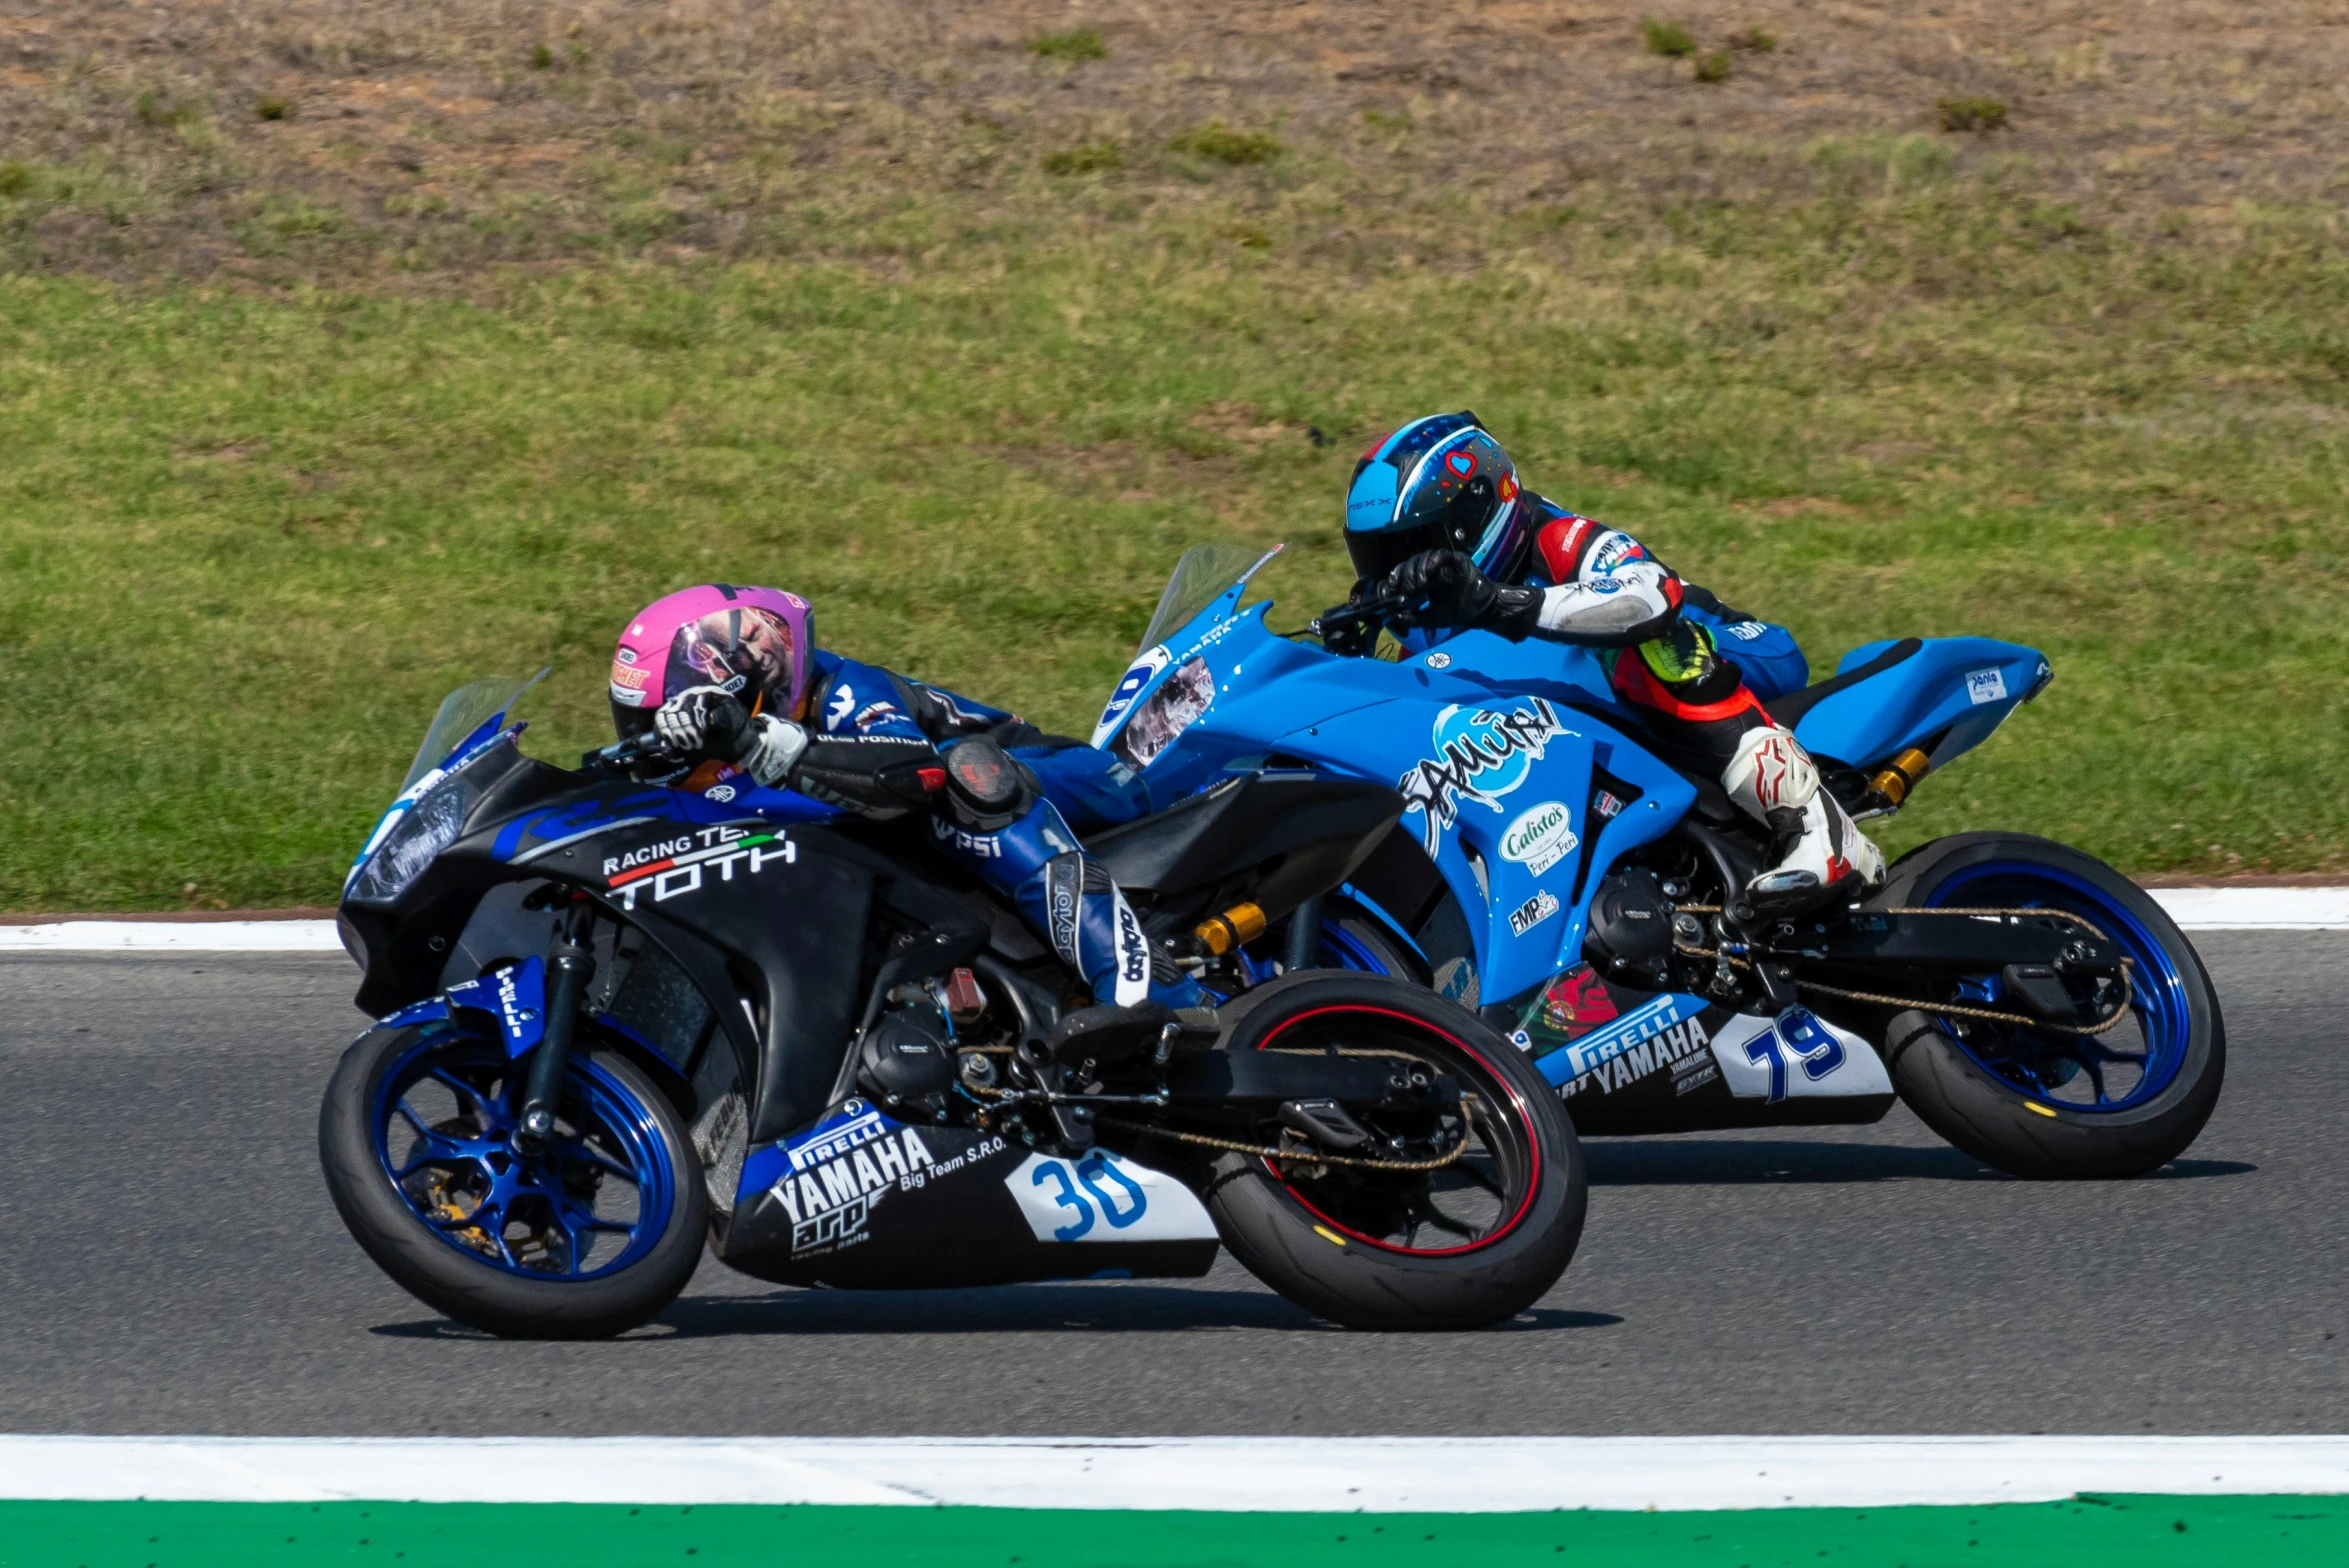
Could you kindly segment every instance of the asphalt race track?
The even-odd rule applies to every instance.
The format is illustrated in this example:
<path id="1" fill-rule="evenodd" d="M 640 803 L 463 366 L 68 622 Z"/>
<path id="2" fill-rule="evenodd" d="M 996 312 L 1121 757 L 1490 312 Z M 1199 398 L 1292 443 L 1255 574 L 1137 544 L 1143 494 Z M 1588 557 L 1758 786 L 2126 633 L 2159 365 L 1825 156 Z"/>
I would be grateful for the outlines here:
<path id="1" fill-rule="evenodd" d="M 618 1343 L 502 1344 L 440 1320 L 381 1277 L 342 1232 L 314 1166 L 316 1099 L 338 1050 L 360 1024 L 340 955 L 10 956 L 0 974 L 0 1432 L 309 1434 L 1332 1434 L 1796 1432 L 2334 1432 L 2349 1430 L 2349 1047 L 2349 934 L 2202 934 L 2230 1024 L 2231 1074 L 2218 1116 L 2185 1161 L 2136 1184 L 2034 1185 L 1998 1177 L 1944 1146 L 1900 1109 L 1877 1128 L 1591 1143 L 1592 1213 L 1582 1252 L 1554 1295 L 1514 1326 L 1474 1336 L 1382 1336 L 1328 1330 L 1226 1262 L 1204 1282 L 1078 1284 L 890 1295 L 782 1290 L 708 1263 L 666 1319 Z"/>

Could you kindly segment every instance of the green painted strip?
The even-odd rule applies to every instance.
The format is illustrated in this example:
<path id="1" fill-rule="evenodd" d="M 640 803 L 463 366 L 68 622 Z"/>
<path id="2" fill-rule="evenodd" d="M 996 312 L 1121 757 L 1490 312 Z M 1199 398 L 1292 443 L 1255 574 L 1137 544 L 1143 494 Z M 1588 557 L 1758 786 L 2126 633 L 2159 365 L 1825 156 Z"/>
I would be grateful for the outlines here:
<path id="1" fill-rule="evenodd" d="M 1444 1515 L 1001 1510 L 965 1508 L 340 1503 L 302 1504 L 0 1501 L 0 1564 L 7 1568 L 262 1568 L 283 1564 L 402 1564 L 404 1568 L 619 1568 L 624 1565 L 882 1568 L 1476 1568 L 1572 1564 L 1595 1568 L 1766 1568 L 1850 1564 L 1887 1568 L 1994 1565 L 1998 1568 L 2214 1568 L 2256 1561 L 2263 1568 L 2335 1568 L 2349 1560 L 2349 1498 L 2292 1496 L 2190 1497 L 2116 1496 L 2055 1503 L 1858 1510 L 1782 1509 L 1679 1513 L 1578 1512 Z"/>

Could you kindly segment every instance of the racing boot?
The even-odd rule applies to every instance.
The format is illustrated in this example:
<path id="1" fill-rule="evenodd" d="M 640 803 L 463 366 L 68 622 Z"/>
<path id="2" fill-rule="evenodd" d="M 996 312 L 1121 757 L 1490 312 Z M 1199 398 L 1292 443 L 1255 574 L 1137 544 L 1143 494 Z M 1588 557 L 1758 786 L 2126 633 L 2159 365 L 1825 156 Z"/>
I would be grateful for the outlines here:
<path id="1" fill-rule="evenodd" d="M 1029 924 L 1045 935 L 1056 953 L 1085 979 L 1098 1002 L 1128 1008 L 1193 1009 L 1206 1004 L 1198 983 L 1150 943 L 1106 866 L 1074 848 L 1055 856 L 1017 886 L 1014 897 Z"/>
<path id="2" fill-rule="evenodd" d="M 1087 984 L 1100 1004 L 1123 1007 L 1152 1003 L 1175 1010 L 1199 1007 L 1206 1001 L 1196 981 L 1153 947 L 1105 866 L 1087 854 L 1053 803 L 1043 797 L 1034 773 L 987 736 L 961 740 L 942 753 L 947 779 L 945 809 L 932 819 L 938 847 L 1011 897 L 1024 919 Z"/>
<path id="3" fill-rule="evenodd" d="M 1774 915 L 1798 913 L 1882 883 L 1885 858 L 1821 784 L 1814 761 L 1789 731 L 1774 726 L 1745 732 L 1721 780 L 1732 801 L 1770 829 L 1772 866 L 1746 884 L 1744 898 L 1758 912 Z"/>

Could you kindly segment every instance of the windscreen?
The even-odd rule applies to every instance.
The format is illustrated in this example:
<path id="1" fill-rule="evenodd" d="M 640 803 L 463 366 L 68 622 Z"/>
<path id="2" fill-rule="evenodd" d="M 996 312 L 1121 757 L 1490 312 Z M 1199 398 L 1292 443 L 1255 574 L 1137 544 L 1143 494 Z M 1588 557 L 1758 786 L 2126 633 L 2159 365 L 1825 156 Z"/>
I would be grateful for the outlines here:
<path id="1" fill-rule="evenodd" d="M 1270 551 L 1233 543 L 1219 542 L 1193 546 L 1180 558 L 1140 644 L 1140 652 L 1160 643 L 1234 586 L 1248 579 L 1285 546 L 1276 546 Z"/>
<path id="2" fill-rule="evenodd" d="M 441 703 L 399 791 L 403 796 L 414 783 L 441 763 L 473 733 L 509 712 L 517 700 L 551 671 L 551 665 L 530 678 L 491 677 L 467 683 L 448 694 Z"/>

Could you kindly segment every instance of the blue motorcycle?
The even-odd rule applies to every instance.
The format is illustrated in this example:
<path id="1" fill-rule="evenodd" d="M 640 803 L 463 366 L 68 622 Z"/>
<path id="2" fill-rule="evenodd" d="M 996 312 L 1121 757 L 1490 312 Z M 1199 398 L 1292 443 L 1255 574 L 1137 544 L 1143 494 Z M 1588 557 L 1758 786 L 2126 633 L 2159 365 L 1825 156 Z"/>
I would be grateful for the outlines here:
<path id="1" fill-rule="evenodd" d="M 1388 784 L 1402 799 L 1400 820 L 1333 893 L 1239 903 L 1197 928 L 1208 984 L 1236 993 L 1283 972 L 1333 966 L 1408 978 L 1479 1014 L 1529 1055 L 1584 1135 L 1873 1122 L 1899 1097 L 1950 1143 L 1988 1164 L 2024 1177 L 2127 1177 L 2153 1170 L 2188 1148 L 2214 1109 L 2224 1073 L 2224 1033 L 2216 994 L 2192 946 L 2144 891 L 2088 854 L 2032 835 L 1976 831 L 1911 851 L 1869 898 L 1789 920 L 1757 913 L 1738 894 L 1765 863 L 1764 833 L 1713 784 L 1660 761 L 1590 654 L 1471 631 L 1397 660 L 1332 656 L 1314 634 L 1273 632 L 1266 601 L 1242 607 L 1252 576 L 1273 556 L 1219 543 L 1187 552 L 1091 738 L 1198 811 L 1259 778 L 1295 773 Z M 1982 742 L 2053 678 L 2036 649 L 1980 638 L 1906 639 L 1854 648 L 1830 678 L 1767 705 L 1818 760 L 1824 781 L 1855 820 L 1891 815 L 1924 778 Z M 1152 823 L 1090 842 L 1119 874 Z"/>

